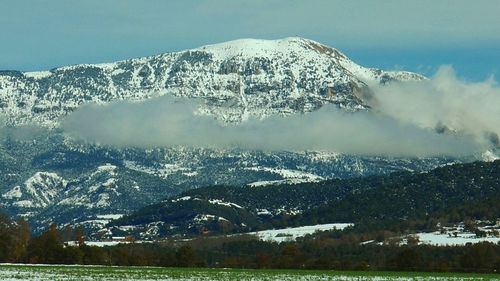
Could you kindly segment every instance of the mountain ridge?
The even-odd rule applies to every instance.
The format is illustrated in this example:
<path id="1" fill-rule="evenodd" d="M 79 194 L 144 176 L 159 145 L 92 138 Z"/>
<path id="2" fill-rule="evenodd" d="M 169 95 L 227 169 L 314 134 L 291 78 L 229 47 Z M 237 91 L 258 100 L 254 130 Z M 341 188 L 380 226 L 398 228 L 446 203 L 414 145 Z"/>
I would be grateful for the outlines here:
<path id="1" fill-rule="evenodd" d="M 415 73 L 385 71 L 360 67 L 337 50 L 314 41 L 295 37 L 279 40 L 245 39 L 204 46 L 188 50 L 101 64 L 80 64 L 55 68 L 49 71 L 28 72 L 6 71 L 0 72 L 0 111 L 5 115 L 7 124 L 14 125 L 33 123 L 49 127 L 57 127 L 58 120 L 85 103 L 105 103 L 117 100 L 137 101 L 168 94 L 179 97 L 194 98 L 204 101 L 198 112 L 228 123 L 242 122 L 250 117 L 261 119 L 273 115 L 286 115 L 312 111 L 328 103 L 332 103 L 345 110 L 352 111 L 367 109 L 362 97 L 369 95 L 369 87 L 364 81 L 383 83 L 393 80 L 421 80 L 426 78 Z"/>

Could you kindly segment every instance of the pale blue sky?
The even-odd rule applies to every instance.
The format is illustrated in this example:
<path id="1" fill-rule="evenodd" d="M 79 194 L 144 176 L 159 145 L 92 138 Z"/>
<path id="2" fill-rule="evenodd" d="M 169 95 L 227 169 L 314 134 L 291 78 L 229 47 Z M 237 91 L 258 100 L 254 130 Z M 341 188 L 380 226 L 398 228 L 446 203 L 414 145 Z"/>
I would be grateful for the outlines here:
<path id="1" fill-rule="evenodd" d="M 0 69 L 41 70 L 69 64 L 105 62 L 172 51 L 240 38 L 261 38 L 272 39 L 294 36 L 306 37 L 340 49 L 360 64 L 387 69 L 396 68 L 422 72 L 429 75 L 441 64 L 452 64 L 463 79 L 480 80 L 491 74 L 500 75 L 500 0 L 426 0 L 346 1 L 324 0 L 253 0 L 249 1 L 227 0 L 184 0 L 180 1 L 138 0 L 0 0 Z"/>

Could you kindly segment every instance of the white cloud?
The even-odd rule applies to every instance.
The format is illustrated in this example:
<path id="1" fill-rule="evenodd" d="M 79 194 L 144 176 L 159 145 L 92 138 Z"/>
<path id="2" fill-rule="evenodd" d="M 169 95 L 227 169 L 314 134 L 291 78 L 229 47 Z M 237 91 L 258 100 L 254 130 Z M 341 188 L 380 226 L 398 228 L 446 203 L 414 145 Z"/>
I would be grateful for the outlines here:
<path id="1" fill-rule="evenodd" d="M 196 106 L 185 101 L 163 97 L 139 103 L 119 102 L 106 105 L 86 105 L 70 115 L 63 123 L 63 128 L 70 136 L 92 142 L 116 146 L 137 146 L 142 147 L 183 145 L 188 146 L 220 148 L 235 147 L 251 149 L 278 150 L 326 150 L 353 154 L 403 156 L 466 155 L 479 152 L 497 144 L 493 143 L 500 133 L 500 90 L 491 79 L 482 83 L 465 83 L 455 77 L 451 68 L 443 67 L 432 79 L 423 82 L 393 83 L 387 86 L 372 85 L 375 98 L 370 112 L 347 113 L 327 105 L 317 112 L 283 118 L 277 117 L 262 120 L 251 120 L 242 124 L 222 126 L 212 118 L 193 114 Z"/>
<path id="2" fill-rule="evenodd" d="M 421 82 L 391 83 L 387 86 L 372 86 L 376 94 L 372 105 L 375 111 L 400 121 L 406 124 L 411 124 L 424 129 L 435 129 L 439 131 L 451 131 L 457 134 L 473 136 L 476 142 L 486 144 L 500 135 L 500 89 L 493 78 L 479 83 L 468 83 L 459 80 L 450 66 L 442 66 L 431 79 Z"/>

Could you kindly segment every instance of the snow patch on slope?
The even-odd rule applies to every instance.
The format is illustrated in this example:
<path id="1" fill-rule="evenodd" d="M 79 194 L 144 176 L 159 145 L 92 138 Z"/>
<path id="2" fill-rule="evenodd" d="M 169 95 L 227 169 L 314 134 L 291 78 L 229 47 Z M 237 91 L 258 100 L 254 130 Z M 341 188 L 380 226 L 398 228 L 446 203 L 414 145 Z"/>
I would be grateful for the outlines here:
<path id="1" fill-rule="evenodd" d="M 258 236 L 260 240 L 277 242 L 279 243 L 289 241 L 293 241 L 300 237 L 303 237 L 307 235 L 312 234 L 319 231 L 342 230 L 346 228 L 355 225 L 351 223 L 334 223 L 332 224 L 322 224 L 310 226 L 304 226 L 291 228 L 281 229 L 266 230 L 254 232 L 247 233 L 247 234 L 254 235 Z"/>
<path id="2" fill-rule="evenodd" d="M 263 171 L 279 175 L 284 178 L 280 180 L 275 180 L 259 181 L 247 184 L 252 187 L 256 187 L 270 185 L 282 184 L 286 183 L 295 184 L 307 182 L 317 182 L 325 179 L 320 176 L 310 173 L 304 171 L 287 169 L 281 168 L 259 167 L 249 167 L 245 170 L 258 171 Z"/>

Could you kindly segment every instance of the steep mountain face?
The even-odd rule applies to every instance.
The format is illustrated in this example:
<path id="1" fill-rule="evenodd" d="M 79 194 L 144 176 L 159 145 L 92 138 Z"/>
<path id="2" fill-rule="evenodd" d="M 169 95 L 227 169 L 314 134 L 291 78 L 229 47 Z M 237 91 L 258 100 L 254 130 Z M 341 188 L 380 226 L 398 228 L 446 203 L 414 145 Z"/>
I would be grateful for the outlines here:
<path id="1" fill-rule="evenodd" d="M 56 200 L 61 191 L 66 187 L 67 183 L 66 181 L 55 173 L 45 172 L 36 172 L 33 176 L 26 180 L 21 186 L 17 185 L 10 190 L 1 195 L 6 200 L 13 200 L 12 205 L 22 208 L 42 208 L 49 205 Z"/>
<path id="2" fill-rule="evenodd" d="M 28 72 L 6 71 L 0 72 L 0 110 L 5 116 L 7 124 L 13 125 L 33 122 L 51 127 L 56 126 L 58 119 L 86 103 L 104 103 L 116 100 L 140 100 L 167 94 L 176 96 L 201 99 L 206 104 L 199 110 L 224 122 L 240 122 L 250 117 L 260 119 L 273 114 L 285 115 L 312 111 L 327 103 L 332 103 L 347 110 L 353 111 L 367 108 L 364 99 L 369 97 L 369 89 L 364 81 L 376 81 L 382 84 L 392 80 L 419 80 L 424 78 L 417 74 L 405 72 L 389 72 L 361 67 L 336 50 L 313 41 L 300 38 L 288 38 L 274 41 L 245 39 L 207 46 L 191 50 L 105 64 L 66 66 L 42 72 Z"/>
<path id="3" fill-rule="evenodd" d="M 300 38 L 287 38 L 279 41 L 245 39 L 178 52 L 105 64 L 67 66 L 39 72 L 0 71 L 0 106 L 1 120 L 9 129 L 2 130 L 0 152 L 0 209 L 13 215 L 24 215 L 42 227 L 50 221 L 61 223 L 87 220 L 101 216 L 112 217 L 126 213 L 189 189 L 217 184 L 258 186 L 273 184 L 317 181 L 330 178 L 345 178 L 377 174 L 386 174 L 400 170 L 424 171 L 455 160 L 442 158 L 422 159 L 405 159 L 355 156 L 315 151 L 301 152 L 271 152 L 178 147 L 150 149 L 123 149 L 78 143 L 63 135 L 59 127 L 60 120 L 83 104 L 92 103 L 102 104 L 118 100 L 139 101 L 163 95 L 170 95 L 195 99 L 201 103 L 197 113 L 211 116 L 226 124 L 243 122 L 249 118 L 261 119 L 274 115 L 285 116 L 313 111 L 326 104 L 334 104 L 341 110 L 351 111 L 369 110 L 370 83 L 387 83 L 394 80 L 420 80 L 425 78 L 417 74 L 406 72 L 389 72 L 361 67 L 336 50 L 313 41 Z M 20 135 L 11 129 L 22 125 L 39 126 L 45 129 L 34 134 Z"/>

